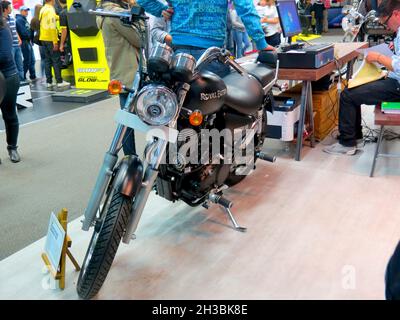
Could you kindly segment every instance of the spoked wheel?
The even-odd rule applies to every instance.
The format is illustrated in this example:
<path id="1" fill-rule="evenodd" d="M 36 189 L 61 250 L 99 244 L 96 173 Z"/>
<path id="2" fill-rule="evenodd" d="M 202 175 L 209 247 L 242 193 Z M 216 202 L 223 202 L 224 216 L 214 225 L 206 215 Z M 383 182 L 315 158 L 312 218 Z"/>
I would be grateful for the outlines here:
<path id="1" fill-rule="evenodd" d="M 127 225 L 129 215 L 131 211 L 132 199 L 120 193 L 116 192 L 112 196 L 110 201 L 106 201 L 103 210 L 102 218 L 95 224 L 94 232 L 89 245 L 78 280 L 77 289 L 78 295 L 84 299 L 91 299 L 98 293 L 104 282 L 110 269 Z"/>

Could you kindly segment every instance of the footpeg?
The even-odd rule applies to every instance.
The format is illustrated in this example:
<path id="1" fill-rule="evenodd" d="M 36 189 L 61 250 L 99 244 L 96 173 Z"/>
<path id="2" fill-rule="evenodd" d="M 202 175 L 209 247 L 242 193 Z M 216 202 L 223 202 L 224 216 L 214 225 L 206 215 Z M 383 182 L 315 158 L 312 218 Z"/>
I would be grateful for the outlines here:
<path id="1" fill-rule="evenodd" d="M 274 163 L 276 160 L 276 156 L 271 156 L 266 154 L 262 152 L 259 152 L 257 155 L 259 159 L 270 162 Z"/>

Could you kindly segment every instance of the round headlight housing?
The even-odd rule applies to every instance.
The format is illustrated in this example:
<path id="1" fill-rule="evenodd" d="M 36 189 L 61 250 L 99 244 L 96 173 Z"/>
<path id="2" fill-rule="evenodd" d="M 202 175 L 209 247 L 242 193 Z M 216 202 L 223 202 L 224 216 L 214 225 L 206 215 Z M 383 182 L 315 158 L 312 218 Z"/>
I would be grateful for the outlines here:
<path id="1" fill-rule="evenodd" d="M 176 117 L 178 110 L 178 102 L 175 93 L 165 86 L 159 85 L 146 85 L 139 93 L 136 100 L 136 114 L 146 123 L 153 126 L 160 126 L 169 124 Z"/>

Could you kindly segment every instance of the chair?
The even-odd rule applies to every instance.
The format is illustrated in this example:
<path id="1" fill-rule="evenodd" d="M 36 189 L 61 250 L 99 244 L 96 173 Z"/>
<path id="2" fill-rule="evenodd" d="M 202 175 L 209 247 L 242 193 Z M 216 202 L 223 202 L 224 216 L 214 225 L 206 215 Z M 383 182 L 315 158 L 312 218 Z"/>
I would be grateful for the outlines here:
<path id="1" fill-rule="evenodd" d="M 383 138 L 385 126 L 400 126 L 400 114 L 386 114 L 381 111 L 380 105 L 375 107 L 375 125 L 380 126 L 380 131 L 375 152 L 374 156 L 371 170 L 370 177 L 373 177 L 375 169 L 376 163 L 378 157 L 396 158 L 400 158 L 400 154 L 390 154 L 380 153 L 381 146 Z"/>

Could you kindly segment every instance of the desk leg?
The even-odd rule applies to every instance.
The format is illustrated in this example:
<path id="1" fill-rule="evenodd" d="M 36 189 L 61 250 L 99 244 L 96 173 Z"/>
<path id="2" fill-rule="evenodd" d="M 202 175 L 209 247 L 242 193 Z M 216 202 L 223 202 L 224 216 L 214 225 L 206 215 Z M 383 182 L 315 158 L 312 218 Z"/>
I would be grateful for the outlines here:
<path id="1" fill-rule="evenodd" d="M 311 82 L 308 82 L 308 104 L 307 104 L 309 115 L 309 123 L 311 132 L 310 141 L 310 145 L 313 149 L 315 146 L 315 140 L 314 127 L 313 108 L 312 90 L 312 86 Z"/>
<path id="2" fill-rule="evenodd" d="M 375 169 L 377 159 L 379 156 L 380 149 L 384 132 L 384 127 L 382 124 L 381 129 L 379 135 L 377 144 L 375 152 L 372 166 L 370 174 L 370 177 L 373 177 Z"/>
<path id="3" fill-rule="evenodd" d="M 355 59 L 353 59 L 349 61 L 347 65 L 346 78 L 347 81 L 349 81 L 353 74 L 353 68 Z"/>
<path id="4" fill-rule="evenodd" d="M 309 97 L 308 97 L 310 92 L 309 85 L 311 88 L 311 82 L 309 81 L 303 81 L 301 97 L 300 116 L 299 122 L 298 125 L 297 140 L 295 158 L 296 162 L 301 160 L 301 153 L 303 141 L 303 137 L 305 121 L 307 106 L 308 104 L 309 106 Z"/>

